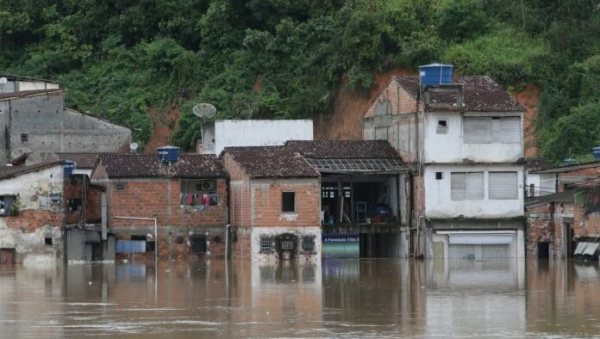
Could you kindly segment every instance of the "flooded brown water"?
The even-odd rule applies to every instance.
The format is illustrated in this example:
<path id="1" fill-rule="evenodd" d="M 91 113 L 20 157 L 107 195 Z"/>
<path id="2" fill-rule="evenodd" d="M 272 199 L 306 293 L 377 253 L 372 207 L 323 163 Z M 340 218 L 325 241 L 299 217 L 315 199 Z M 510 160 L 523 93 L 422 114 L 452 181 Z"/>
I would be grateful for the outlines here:
<path id="1" fill-rule="evenodd" d="M 111 265 L 75 265 L 53 268 L 0 267 L 0 338 L 72 338 L 108 336 L 118 338 L 440 338 L 450 337 L 471 338 L 493 337 L 504 338 L 575 338 L 600 336 L 600 269 L 597 263 L 589 264 L 569 262 L 524 262 L 505 260 L 483 262 L 463 261 L 362 260 L 330 260 L 311 266 L 253 264 L 215 260 L 188 264 L 161 262 L 157 271 L 152 265 L 121 264 Z"/>

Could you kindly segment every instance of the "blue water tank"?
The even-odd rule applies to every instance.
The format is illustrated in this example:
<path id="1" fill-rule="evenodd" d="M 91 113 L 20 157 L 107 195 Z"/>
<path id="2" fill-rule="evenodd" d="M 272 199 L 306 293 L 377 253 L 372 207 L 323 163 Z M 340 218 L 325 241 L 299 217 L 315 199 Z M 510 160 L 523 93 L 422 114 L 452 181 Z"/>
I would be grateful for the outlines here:
<path id="1" fill-rule="evenodd" d="M 599 160 L 600 160 L 600 146 L 598 147 L 596 147 L 592 148 L 593 154 L 594 159 Z"/>
<path id="2" fill-rule="evenodd" d="M 158 155 L 159 161 L 164 162 L 174 162 L 178 161 L 180 148 L 173 146 L 165 146 L 163 147 L 157 148 Z"/>
<path id="3" fill-rule="evenodd" d="M 64 176 L 67 177 L 73 174 L 73 172 L 75 168 L 75 162 L 68 160 L 67 159 L 64 163 Z"/>
<path id="4" fill-rule="evenodd" d="M 448 84 L 452 83 L 453 71 L 453 65 L 449 64 L 445 64 L 433 63 L 434 64 L 423 65 L 419 67 L 420 82 L 421 86 L 435 86 L 444 84 Z"/>

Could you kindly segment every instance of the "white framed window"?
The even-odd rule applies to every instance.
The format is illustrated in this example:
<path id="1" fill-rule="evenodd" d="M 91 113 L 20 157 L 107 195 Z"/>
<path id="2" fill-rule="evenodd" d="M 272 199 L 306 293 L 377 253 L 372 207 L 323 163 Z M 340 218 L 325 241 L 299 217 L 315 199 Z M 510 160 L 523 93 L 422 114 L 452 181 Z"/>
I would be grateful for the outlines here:
<path id="1" fill-rule="evenodd" d="M 457 201 L 466 200 L 483 200 L 484 196 L 484 189 L 483 172 L 453 172 L 451 175 L 451 200 Z"/>
<path id="2" fill-rule="evenodd" d="M 519 143 L 521 140 L 521 122 L 519 116 L 511 116 L 507 117 L 463 117 L 463 137 L 464 143 L 482 144 L 491 143 Z"/>
<path id="3" fill-rule="evenodd" d="M 518 172 L 489 172 L 489 199 L 500 200 L 511 200 L 518 199 Z"/>

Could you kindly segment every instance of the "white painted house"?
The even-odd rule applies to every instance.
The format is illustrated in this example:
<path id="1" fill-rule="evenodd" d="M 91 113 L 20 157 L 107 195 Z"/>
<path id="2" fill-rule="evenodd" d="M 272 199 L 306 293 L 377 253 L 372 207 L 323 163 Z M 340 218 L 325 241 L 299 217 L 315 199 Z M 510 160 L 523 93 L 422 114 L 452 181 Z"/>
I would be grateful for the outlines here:
<path id="1" fill-rule="evenodd" d="M 287 140 L 313 140 L 313 121 L 309 119 L 301 120 L 219 120 L 203 124 L 202 131 L 202 137 L 201 154 L 220 154 L 225 147 L 268 146 L 283 146 Z"/>
<path id="2" fill-rule="evenodd" d="M 525 109 L 488 76 L 459 77 L 445 83 L 422 87 L 420 77 L 414 76 L 394 77 L 367 111 L 363 121 L 363 139 L 387 139 L 399 152 L 405 162 L 413 164 L 413 180 L 406 185 L 413 188 L 413 202 L 410 214 L 414 254 L 432 258 L 440 257 L 478 259 L 494 257 L 524 257 L 524 168 L 522 161 L 524 150 L 522 126 Z M 432 66 L 451 67 L 446 65 Z"/>

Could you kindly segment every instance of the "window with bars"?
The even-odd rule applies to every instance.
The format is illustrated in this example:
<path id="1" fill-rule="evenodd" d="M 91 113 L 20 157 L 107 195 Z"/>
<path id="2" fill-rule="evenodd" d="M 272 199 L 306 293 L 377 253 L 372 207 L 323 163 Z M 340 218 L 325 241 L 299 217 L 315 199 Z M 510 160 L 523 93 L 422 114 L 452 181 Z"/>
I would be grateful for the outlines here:
<path id="1" fill-rule="evenodd" d="M 260 253 L 272 253 L 274 249 L 274 240 L 272 236 L 262 236 L 260 239 Z"/>
<path id="2" fill-rule="evenodd" d="M 438 123 L 436 131 L 437 134 L 447 134 L 448 132 L 447 120 L 438 120 Z"/>
<path id="3" fill-rule="evenodd" d="M 307 236 L 303 236 L 302 239 L 302 248 L 303 252 L 306 252 L 311 253 L 315 252 L 315 237 L 314 235 L 311 235 Z"/>
<path id="4" fill-rule="evenodd" d="M 521 140 L 521 126 L 520 117 L 510 116 L 512 117 L 463 117 L 463 128 L 464 142 L 467 143 L 481 144 L 492 143 L 519 143 Z"/>
<path id="5" fill-rule="evenodd" d="M 483 200 L 484 196 L 484 191 L 483 172 L 453 172 L 451 175 L 451 200 L 457 201 L 466 200 Z"/>
<path id="6" fill-rule="evenodd" d="M 489 199 L 518 199 L 518 172 L 489 172 Z"/>

